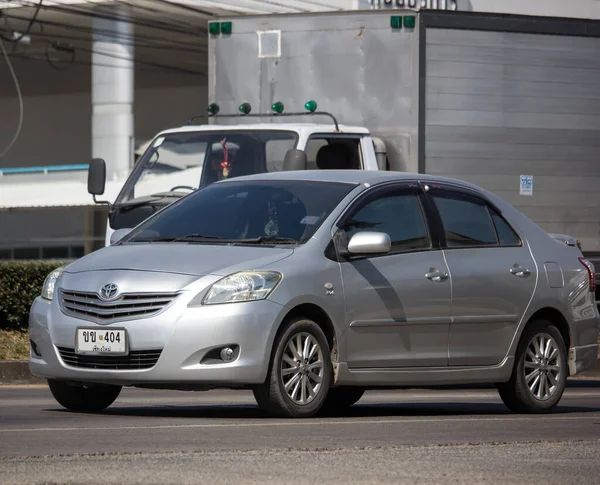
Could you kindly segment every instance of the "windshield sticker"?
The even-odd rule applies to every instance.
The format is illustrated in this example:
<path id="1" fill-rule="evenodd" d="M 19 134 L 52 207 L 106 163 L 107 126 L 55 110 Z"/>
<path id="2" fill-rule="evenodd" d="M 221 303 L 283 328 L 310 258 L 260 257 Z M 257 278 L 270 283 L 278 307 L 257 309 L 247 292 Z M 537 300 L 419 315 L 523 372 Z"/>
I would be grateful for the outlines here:
<path id="1" fill-rule="evenodd" d="M 320 217 L 318 216 L 310 216 L 306 215 L 300 222 L 301 224 L 312 225 L 314 225 L 319 221 Z"/>
<path id="2" fill-rule="evenodd" d="M 165 138 L 166 137 L 161 137 L 157 139 L 153 145 L 154 148 L 158 148 L 164 142 Z"/>

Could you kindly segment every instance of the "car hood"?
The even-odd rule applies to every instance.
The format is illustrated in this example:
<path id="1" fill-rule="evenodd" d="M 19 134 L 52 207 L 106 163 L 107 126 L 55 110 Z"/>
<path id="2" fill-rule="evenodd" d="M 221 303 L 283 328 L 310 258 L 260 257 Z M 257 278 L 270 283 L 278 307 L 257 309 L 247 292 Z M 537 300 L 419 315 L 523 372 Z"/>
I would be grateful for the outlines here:
<path id="1" fill-rule="evenodd" d="M 69 273 L 76 273 L 94 271 L 119 270 L 131 270 L 170 273 L 197 276 L 202 276 L 210 274 L 224 276 L 232 272 L 244 269 L 255 269 L 290 256 L 294 251 L 290 248 L 277 248 L 262 246 L 233 246 L 206 244 L 166 243 L 151 243 L 149 244 L 138 244 L 109 246 L 87 255 L 68 265 L 65 271 Z"/>

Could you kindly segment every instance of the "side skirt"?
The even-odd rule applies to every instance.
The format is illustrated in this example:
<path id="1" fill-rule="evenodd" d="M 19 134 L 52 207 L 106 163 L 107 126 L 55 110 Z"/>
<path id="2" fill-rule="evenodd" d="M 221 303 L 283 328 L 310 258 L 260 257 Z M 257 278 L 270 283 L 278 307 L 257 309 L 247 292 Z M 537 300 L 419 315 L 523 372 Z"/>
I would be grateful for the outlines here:
<path id="1" fill-rule="evenodd" d="M 492 383 L 508 382 L 512 371 L 515 358 L 511 356 L 504 359 L 500 364 L 493 366 L 412 368 L 357 368 L 349 369 L 346 363 L 339 363 L 336 385 L 359 385 L 368 387 L 375 386 L 385 387 L 390 386 L 403 386 L 407 385 L 426 386 Z"/>

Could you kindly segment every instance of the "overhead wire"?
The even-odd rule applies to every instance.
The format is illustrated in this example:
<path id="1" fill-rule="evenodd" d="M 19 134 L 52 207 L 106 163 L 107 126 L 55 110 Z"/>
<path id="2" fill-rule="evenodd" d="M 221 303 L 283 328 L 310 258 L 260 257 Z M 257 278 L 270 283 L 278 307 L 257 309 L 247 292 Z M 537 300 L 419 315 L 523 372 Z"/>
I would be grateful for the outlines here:
<path id="1" fill-rule="evenodd" d="M 68 63 L 75 65 L 94 66 L 98 66 L 112 68 L 116 66 L 112 64 L 88 61 L 80 59 L 76 59 L 73 61 Z M 22 59 L 30 61 L 47 61 L 46 56 L 26 55 L 19 53 L 8 54 L 12 58 Z M 170 71 L 172 67 L 168 66 L 165 66 L 161 68 L 157 67 L 151 68 L 146 68 L 138 66 L 132 67 L 119 67 L 119 69 L 134 69 L 138 68 L 142 72 Z M 194 72 L 195 75 L 205 76 L 205 73 L 199 72 Z"/>
<path id="2" fill-rule="evenodd" d="M 38 16 L 44 0 L 39 0 L 34 13 L 28 24 L 27 28 L 23 31 L 19 37 L 15 38 L 7 38 L 0 34 L 0 40 L 16 43 L 22 40 L 25 36 L 29 35 L 30 32 Z"/>
<path id="3" fill-rule="evenodd" d="M 160 30 L 187 35 L 194 35 L 198 34 L 195 30 L 196 26 L 185 23 L 182 25 L 187 25 L 191 30 L 181 29 L 182 22 L 173 23 L 162 21 L 156 21 L 138 18 L 133 15 L 124 16 L 105 12 L 98 9 L 90 10 L 72 6 L 50 5 L 45 5 L 43 10 L 61 12 L 67 14 L 85 17 L 95 19 L 101 19 L 117 21 L 128 23 L 136 26 Z M 18 0 L 19 4 L 25 7 L 31 7 L 34 5 L 31 1 L 25 0 Z"/>
<path id="4" fill-rule="evenodd" d="M 163 50 L 169 52 L 187 52 L 201 54 L 205 51 L 193 47 L 193 44 L 180 44 L 174 41 L 165 40 L 165 44 L 151 44 L 135 41 L 133 35 L 128 39 L 119 39 L 120 43 L 126 46 L 138 47 L 146 49 L 157 50 Z M 85 42 L 89 42 L 92 40 L 91 36 L 86 37 L 82 36 L 75 36 L 63 34 L 39 32 L 34 35 L 43 38 L 47 43 L 51 40 L 68 40 Z"/>
<path id="5" fill-rule="evenodd" d="M 133 39 L 137 38 L 146 41 L 153 42 L 157 42 L 157 40 L 151 37 L 146 37 L 138 35 L 126 34 L 115 30 L 95 28 L 94 31 L 120 40 L 125 39 Z M 90 32 L 89 27 L 82 26 L 66 23 L 39 19 L 36 22 L 42 26 L 44 25 L 78 31 L 81 32 Z M 25 18 L 13 15 L 6 15 L 5 13 L 4 17 L 22 21 L 28 20 Z M 189 33 L 189 35 L 197 36 L 199 33 Z M 205 29 L 200 33 L 206 33 Z M 162 42 L 169 42 L 171 41 L 165 40 Z M 183 45 L 194 45 L 186 43 Z"/>
<path id="6" fill-rule="evenodd" d="M 5 40 L 13 43 L 17 43 L 22 40 L 25 36 L 29 35 L 38 15 L 44 0 L 40 0 L 33 15 L 28 24 L 27 28 L 16 38 L 9 38 L 7 39 L 2 35 L 0 39 L 0 48 L 6 61 L 8 67 L 16 89 L 19 106 L 19 120 L 17 124 L 17 128 L 13 137 L 8 144 L 0 154 L 0 159 L 2 159 L 13 147 L 21 133 L 24 117 L 24 110 L 23 99 L 19 81 L 11 61 L 8 53 L 4 44 Z"/>
<path id="7" fill-rule="evenodd" d="M 95 29 L 96 33 L 117 39 L 125 45 L 132 45 L 144 49 L 172 52 L 186 52 L 202 54 L 203 50 L 192 43 L 172 41 L 168 39 L 158 40 L 154 38 L 128 34 L 109 29 Z M 151 67 L 185 74 L 204 75 L 204 73 L 187 68 L 161 63 L 145 61 L 138 58 L 135 62 Z M 36 20 L 41 26 L 45 25 L 88 33 L 89 28 L 64 22 L 57 22 L 39 19 L 35 15 Z M 159 25 L 152 25 L 148 22 L 141 22 L 142 27 L 154 27 L 174 33 L 192 35 L 198 39 L 200 31 L 207 32 L 201 26 L 195 33 L 181 29 L 166 29 L 167 22 Z M 87 17 L 113 19 L 123 21 L 122 17 L 82 11 L 78 9 L 68 9 L 61 9 L 64 14 L 66 10 L 75 15 L 83 15 Z M 130 58 L 79 46 L 70 46 L 76 51 L 82 51 L 94 54 L 98 54 L 121 60 L 128 60 Z M 70 36 L 58 34 L 49 34 L 42 32 L 38 35 L 48 38 L 63 39 Z M 19 21 L 28 21 L 21 16 L 8 14 L 4 16 Z M 92 36 L 87 37 L 80 37 L 79 40 L 86 42 L 92 42 Z M 25 6 L 33 6 L 32 2 L 21 0 L 20 5 Z M 45 11 L 58 8 L 50 5 L 44 5 Z M 55 67 L 49 58 L 47 49 L 48 62 Z M 52 47 L 57 47 L 57 43 L 51 43 Z M 34 25 L 30 21 L 28 25 Z"/>
<path id="8" fill-rule="evenodd" d="M 5 149 L 0 154 L 0 159 L 2 159 L 12 148 L 20 135 L 22 129 L 24 114 L 23 100 L 19 82 L 8 54 L 4 44 L 4 40 L 0 38 L 0 48 L 3 54 L 14 82 L 17 93 L 19 106 L 19 119 L 16 132 Z"/>
<path id="9" fill-rule="evenodd" d="M 168 5 L 174 8 L 179 8 L 186 11 L 191 12 L 197 13 L 211 17 L 215 16 L 212 12 L 197 8 L 192 6 L 174 2 L 167 0 L 147 0 L 164 5 Z"/>

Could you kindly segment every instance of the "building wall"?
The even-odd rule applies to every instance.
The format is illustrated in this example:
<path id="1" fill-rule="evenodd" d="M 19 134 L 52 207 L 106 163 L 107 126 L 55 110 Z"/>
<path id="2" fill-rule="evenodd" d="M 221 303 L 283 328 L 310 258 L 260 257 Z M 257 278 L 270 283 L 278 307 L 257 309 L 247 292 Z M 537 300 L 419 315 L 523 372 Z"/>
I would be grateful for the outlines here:
<path id="1" fill-rule="evenodd" d="M 13 61 L 23 95 L 24 115 L 22 130 L 14 146 L 4 158 L 0 159 L 0 168 L 89 163 L 91 156 L 91 79 L 89 66 L 71 66 L 67 71 L 57 71 L 42 61 L 23 61 L 18 59 Z M 42 248 L 62 248 L 62 254 L 70 247 L 72 256 L 78 256 L 93 235 L 89 230 L 90 221 L 85 208 L 67 207 L 18 210 L 0 210 L 0 259 L 12 257 L 46 257 L 55 253 Z M 141 143 L 151 138 L 160 130 L 185 124 L 191 116 L 206 113 L 207 99 L 206 77 L 198 76 L 136 71 L 134 109 L 136 142 Z M 19 109 L 14 84 L 7 69 L 0 67 L 0 151 L 4 148 L 13 137 L 18 123 Z M 10 180 L 15 175 L 6 175 L 0 179 L 0 188 Z M 49 183 L 57 175 L 48 176 Z M 104 234 L 95 234 L 103 240 Z"/>
<path id="2" fill-rule="evenodd" d="M 57 71 L 44 62 L 13 60 L 23 96 L 24 114 L 22 130 L 16 143 L 7 155 L 0 160 L 0 168 L 66 164 L 76 164 L 87 163 L 91 157 L 91 79 L 89 66 L 73 66 L 65 71 Z M 207 103 L 206 78 L 202 76 L 140 72 L 136 73 L 134 109 L 136 142 L 140 143 L 150 138 L 159 130 L 186 123 L 190 116 L 205 112 Z M 19 117 L 19 107 L 14 84 L 7 68 L 0 70 L 0 150 L 4 148 L 14 136 Z"/>

